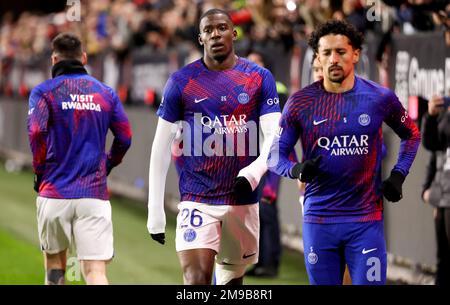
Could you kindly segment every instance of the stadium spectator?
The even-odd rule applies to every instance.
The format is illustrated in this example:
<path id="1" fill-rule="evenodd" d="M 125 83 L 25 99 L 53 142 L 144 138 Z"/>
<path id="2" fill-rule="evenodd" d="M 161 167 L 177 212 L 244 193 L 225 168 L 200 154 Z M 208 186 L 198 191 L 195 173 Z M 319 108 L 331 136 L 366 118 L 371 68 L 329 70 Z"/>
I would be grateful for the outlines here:
<path id="1" fill-rule="evenodd" d="M 198 39 L 204 50 L 203 57 L 172 74 L 166 84 L 161 104 L 157 114 L 160 116 L 152 148 L 149 173 L 148 230 L 154 240 L 165 244 L 165 227 L 164 198 L 165 180 L 169 165 L 171 144 L 179 128 L 177 121 L 183 120 L 183 164 L 179 182 L 181 197 L 177 219 L 176 246 L 185 284 L 210 284 L 215 265 L 215 283 L 220 284 L 242 284 L 246 267 L 258 261 L 259 222 L 257 186 L 266 169 L 266 159 L 280 113 L 274 78 L 269 71 L 235 55 L 233 44 L 237 34 L 228 14 L 224 10 L 210 9 L 202 15 L 199 23 L 200 33 Z M 258 130 L 250 131 L 259 125 L 264 137 L 261 153 L 257 156 L 250 153 L 252 145 L 257 149 Z M 242 155 L 240 140 L 243 136 L 249 150 Z M 229 144 L 229 135 L 238 138 L 237 143 Z M 192 130 L 194 138 L 187 142 L 186 137 L 191 135 Z M 203 130 L 197 137 L 195 130 Z M 213 142 L 210 137 L 216 137 Z"/>
<path id="2" fill-rule="evenodd" d="M 52 79 L 46 81 L 33 89 L 29 99 L 28 126 L 29 140 L 33 158 L 33 170 L 35 174 L 34 190 L 38 192 L 37 205 L 38 230 L 41 247 L 44 253 L 46 275 L 45 280 L 46 284 L 64 284 L 67 248 L 75 245 L 83 276 L 88 284 L 108 284 L 106 273 L 106 265 L 113 257 L 113 232 L 111 216 L 111 208 L 107 186 L 107 176 L 114 167 L 120 164 L 131 143 L 131 128 L 121 103 L 114 91 L 88 74 L 84 67 L 87 62 L 87 56 L 78 37 L 69 33 L 61 33 L 52 42 Z M 109 152 L 105 155 L 105 145 L 108 128 L 114 133 L 114 140 Z"/>
<path id="3" fill-rule="evenodd" d="M 385 284 L 386 278 L 387 258 L 382 216 L 384 195 L 387 200 L 397 202 L 402 198 L 402 186 L 411 166 L 420 142 L 420 133 L 393 92 L 374 83 L 355 76 L 354 65 L 358 62 L 363 37 L 354 27 L 344 21 L 329 21 L 315 30 L 309 42 L 323 67 L 324 81 L 314 83 L 291 95 L 280 120 L 280 130 L 269 155 L 269 169 L 280 175 L 306 182 L 303 231 L 305 263 L 311 284 L 341 285 L 343 281 L 344 265 L 348 265 L 353 284 Z M 398 160 L 388 179 L 381 182 L 382 136 L 381 127 L 384 120 L 402 139 Z M 303 150 L 303 162 L 296 164 L 286 157 L 300 138 Z M 369 95 L 371 103 L 367 104 Z"/>
<path id="4" fill-rule="evenodd" d="M 446 97 L 446 104 L 443 97 L 435 96 L 428 102 L 428 113 L 425 113 L 423 120 L 422 138 L 424 147 L 431 152 L 430 160 L 428 165 L 426 178 L 423 189 L 422 196 L 423 201 L 434 207 L 434 217 L 437 246 L 437 262 L 436 285 L 450 285 L 450 110 L 450 97 Z"/>

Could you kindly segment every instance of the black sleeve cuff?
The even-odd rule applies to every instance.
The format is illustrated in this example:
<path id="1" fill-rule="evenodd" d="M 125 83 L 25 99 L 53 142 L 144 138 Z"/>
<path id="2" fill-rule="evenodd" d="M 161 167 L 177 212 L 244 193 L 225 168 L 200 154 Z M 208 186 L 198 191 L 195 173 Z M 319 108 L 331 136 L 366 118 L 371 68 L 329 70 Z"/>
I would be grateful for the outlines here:
<path id="1" fill-rule="evenodd" d="M 297 179 L 300 175 L 302 166 L 301 163 L 296 163 L 298 164 L 295 164 L 293 168 L 291 170 L 291 174 L 292 178 Z"/>

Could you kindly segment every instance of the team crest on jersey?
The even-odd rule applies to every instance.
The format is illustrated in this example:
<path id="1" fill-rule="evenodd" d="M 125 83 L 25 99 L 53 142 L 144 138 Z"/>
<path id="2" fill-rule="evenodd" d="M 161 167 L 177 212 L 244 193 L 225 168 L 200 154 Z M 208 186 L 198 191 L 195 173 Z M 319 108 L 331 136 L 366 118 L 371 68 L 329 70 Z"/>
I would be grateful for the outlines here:
<path id="1" fill-rule="evenodd" d="M 186 242 L 191 242 L 195 240 L 196 239 L 196 235 L 197 235 L 195 231 L 196 230 L 191 229 L 187 229 L 184 233 L 183 237 Z"/>
<path id="2" fill-rule="evenodd" d="M 238 97 L 238 100 L 240 104 L 246 104 L 248 103 L 250 99 L 248 94 L 244 92 L 242 93 L 240 93 Z"/>
<path id="3" fill-rule="evenodd" d="M 318 260 L 318 256 L 317 254 L 313 252 L 313 247 L 310 247 L 310 253 L 308 255 L 308 262 L 311 264 L 316 264 Z"/>
<path id="4" fill-rule="evenodd" d="M 369 115 L 367 114 L 361 114 L 358 119 L 359 124 L 363 126 L 368 126 L 370 123 L 371 119 Z"/>

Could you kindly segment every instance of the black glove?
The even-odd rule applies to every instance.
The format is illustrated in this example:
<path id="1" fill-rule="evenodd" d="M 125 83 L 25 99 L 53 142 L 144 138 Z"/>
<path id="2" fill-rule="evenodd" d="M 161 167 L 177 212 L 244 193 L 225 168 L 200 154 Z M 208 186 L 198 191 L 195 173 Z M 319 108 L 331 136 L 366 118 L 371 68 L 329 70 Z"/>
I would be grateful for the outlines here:
<path id="1" fill-rule="evenodd" d="M 158 233 L 156 234 L 150 234 L 153 240 L 154 240 L 163 245 L 165 244 L 165 233 Z"/>
<path id="2" fill-rule="evenodd" d="M 302 182 L 308 183 L 312 181 L 319 173 L 319 163 L 322 157 L 321 155 L 320 155 L 315 158 L 311 160 L 307 160 L 302 163 L 298 163 L 293 167 L 292 172 L 292 176 L 297 178 Z"/>
<path id="3" fill-rule="evenodd" d="M 108 158 L 106 161 L 106 174 L 108 177 L 113 167 L 110 162 Z"/>
<path id="4" fill-rule="evenodd" d="M 251 186 L 249 182 L 245 177 L 241 176 L 237 177 L 236 177 L 234 182 L 233 189 L 234 194 L 236 199 L 238 203 L 249 203 L 250 197 L 253 191 Z"/>
<path id="5" fill-rule="evenodd" d="M 34 191 L 38 193 L 39 193 L 40 183 L 41 185 L 42 179 L 42 174 L 35 174 L 34 177 Z"/>
<path id="6" fill-rule="evenodd" d="M 393 170 L 388 178 L 382 182 L 381 187 L 381 191 L 386 199 L 392 202 L 397 202 L 402 199 L 402 185 L 405 179 L 405 178 L 400 172 L 396 171 Z"/>

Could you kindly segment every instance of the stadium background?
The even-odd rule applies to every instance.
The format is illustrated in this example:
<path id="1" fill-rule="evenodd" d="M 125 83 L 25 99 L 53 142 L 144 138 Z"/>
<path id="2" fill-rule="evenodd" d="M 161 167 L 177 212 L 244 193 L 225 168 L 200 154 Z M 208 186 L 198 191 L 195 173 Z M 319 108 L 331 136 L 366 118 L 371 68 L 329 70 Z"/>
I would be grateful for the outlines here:
<path id="1" fill-rule="evenodd" d="M 49 41 L 60 31 L 74 31 L 83 37 L 89 59 L 88 70 L 99 79 L 116 89 L 125 106 L 133 128 L 133 144 L 123 163 L 110 175 L 109 186 L 115 196 L 112 200 L 115 235 L 116 259 L 109 267 L 112 283 L 156 283 L 178 284 L 182 282 L 173 242 L 161 247 L 148 238 L 145 226 L 149 155 L 157 120 L 155 113 L 163 87 L 170 73 L 201 55 L 196 39 L 198 14 L 211 7 L 221 7 L 230 10 L 239 34 L 235 50 L 243 57 L 251 50 L 263 52 L 276 79 L 285 85 L 289 94 L 310 83 L 310 65 L 312 54 L 306 43 L 307 36 L 320 22 L 332 18 L 345 18 L 365 34 L 366 40 L 361 60 L 357 67 L 358 74 L 394 89 L 410 115 L 420 126 L 420 116 L 426 109 L 426 102 L 432 95 L 450 93 L 450 60 L 448 32 L 436 12 L 449 1 L 295 0 L 251 1 L 115 0 L 91 1 L 18 1 L 0 3 L 0 157 L 2 161 L 0 172 L 0 259 L 0 283 L 43 283 L 42 259 L 38 248 L 29 150 L 26 131 L 27 97 L 33 87 L 50 76 Z M 428 153 L 421 147 L 404 187 L 404 199 L 398 204 L 386 203 L 385 226 L 389 256 L 388 277 L 392 282 L 430 284 L 435 270 L 435 240 L 431 208 L 420 201 L 421 187 Z M 301 214 L 295 182 L 283 179 L 281 186 L 279 204 L 284 246 L 294 251 L 285 251 L 280 277 L 274 280 L 247 279 L 246 283 L 307 284 L 301 253 Z M 386 174 L 396 161 L 398 140 L 387 127 L 383 135 L 389 151 L 383 165 Z M 166 207 L 173 211 L 178 198 L 177 177 L 172 166 L 166 184 Z M 168 240 L 173 240 L 174 214 L 169 213 Z M 77 3 L 81 4 L 79 22 L 75 10 Z M 398 5 L 403 2 L 411 2 L 415 5 Z"/>

